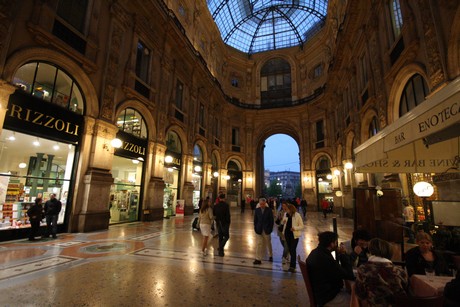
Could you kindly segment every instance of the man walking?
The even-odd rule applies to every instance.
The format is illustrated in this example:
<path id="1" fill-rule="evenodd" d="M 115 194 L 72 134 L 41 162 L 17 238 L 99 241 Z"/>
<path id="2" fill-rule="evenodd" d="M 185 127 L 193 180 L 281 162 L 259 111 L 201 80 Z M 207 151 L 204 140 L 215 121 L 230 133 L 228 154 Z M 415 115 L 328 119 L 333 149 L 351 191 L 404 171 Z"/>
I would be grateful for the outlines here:
<path id="1" fill-rule="evenodd" d="M 229 206 L 225 201 L 225 194 L 219 194 L 219 201 L 214 207 L 214 214 L 217 225 L 219 240 L 218 255 L 222 257 L 224 256 L 224 249 L 225 245 L 229 238 L 229 229 L 231 221 L 230 211 Z"/>
<path id="2" fill-rule="evenodd" d="M 50 198 L 45 204 L 44 209 L 46 220 L 47 228 L 46 232 L 45 237 L 49 237 L 51 233 L 53 238 L 57 238 L 56 234 L 57 232 L 57 219 L 62 207 L 62 203 L 57 199 L 56 198 L 56 194 L 52 193 L 51 195 L 50 193 Z"/>
<path id="3" fill-rule="evenodd" d="M 259 207 L 255 209 L 254 220 L 254 229 L 256 233 L 256 255 L 255 260 L 252 264 L 260 265 L 261 263 L 262 255 L 265 251 L 268 247 L 269 261 L 272 262 L 273 260 L 273 256 L 271 240 L 271 233 L 273 229 L 274 222 L 273 211 L 267 207 L 267 203 L 265 198 L 259 198 Z"/>

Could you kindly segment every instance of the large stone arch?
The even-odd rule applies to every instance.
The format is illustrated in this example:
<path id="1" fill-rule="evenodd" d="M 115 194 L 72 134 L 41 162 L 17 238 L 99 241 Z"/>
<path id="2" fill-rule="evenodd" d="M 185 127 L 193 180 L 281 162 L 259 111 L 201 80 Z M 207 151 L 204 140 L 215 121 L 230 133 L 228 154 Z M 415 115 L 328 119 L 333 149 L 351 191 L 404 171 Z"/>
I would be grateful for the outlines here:
<path id="1" fill-rule="evenodd" d="M 447 55 L 447 70 L 449 75 L 449 79 L 453 79 L 460 75 L 460 6 L 459 6 L 453 20 L 452 26 L 450 30 L 450 36 L 448 40 Z"/>
<path id="2" fill-rule="evenodd" d="M 362 117 L 360 129 L 360 138 L 361 142 L 362 142 L 366 141 L 369 137 L 367 131 L 368 133 L 369 124 L 370 126 L 372 120 L 374 117 L 377 118 L 377 122 L 378 120 L 378 114 L 376 110 L 374 109 L 371 109 L 367 110 L 363 117 Z"/>
<path id="3" fill-rule="evenodd" d="M 425 67 L 418 63 L 414 63 L 405 66 L 399 71 L 395 78 L 390 90 L 387 109 L 387 123 L 390 124 L 397 120 L 399 117 L 399 111 L 400 99 L 405 86 L 408 81 L 412 76 L 416 74 L 420 74 L 425 80 L 430 88 L 429 79 L 427 76 Z"/>
<path id="4" fill-rule="evenodd" d="M 346 136 L 345 153 L 345 159 L 347 159 L 351 160 L 353 157 L 353 141 L 355 137 L 355 135 L 354 131 L 350 131 Z"/>
<path id="5" fill-rule="evenodd" d="M 120 103 L 116 106 L 115 113 L 115 119 L 118 115 L 118 114 L 127 108 L 131 108 L 136 110 L 141 114 L 143 118 L 146 123 L 148 131 L 148 137 L 149 141 L 154 141 L 156 140 L 156 136 L 155 121 L 151 114 L 150 110 L 142 103 L 140 101 L 134 100 L 127 100 L 125 101 Z"/>
<path id="6" fill-rule="evenodd" d="M 334 165 L 338 166 L 342 166 L 343 147 L 342 144 L 338 144 L 337 146 L 336 153 L 337 151 L 336 160 L 335 162 L 337 163 Z"/>
<path id="7" fill-rule="evenodd" d="M 277 134 L 285 134 L 291 137 L 296 141 L 299 148 L 300 157 L 300 161 L 304 161 L 302 155 L 302 151 L 300 151 L 300 129 L 296 129 L 288 119 L 282 119 L 275 123 L 270 123 L 270 125 L 265 125 L 254 130 L 259 132 L 254 136 L 254 140 L 253 144 L 255 144 L 251 157 L 253 157 L 255 164 L 254 171 L 256 183 L 256 190 L 255 192 L 260 194 L 262 190 L 262 186 L 264 182 L 264 169 L 262 161 L 257 158 L 263 156 L 264 146 L 265 140 L 271 136 Z"/>
<path id="8" fill-rule="evenodd" d="M 78 64 L 69 59 L 67 56 L 51 49 L 36 47 L 31 48 L 25 48 L 17 51 L 8 57 L 3 72 L 2 78 L 8 82 L 12 83 L 12 79 L 17 70 L 26 63 L 36 61 L 46 61 L 54 64 L 69 74 L 79 85 L 85 98 L 85 116 L 96 118 L 99 116 L 99 102 L 98 95 L 91 80 Z"/>

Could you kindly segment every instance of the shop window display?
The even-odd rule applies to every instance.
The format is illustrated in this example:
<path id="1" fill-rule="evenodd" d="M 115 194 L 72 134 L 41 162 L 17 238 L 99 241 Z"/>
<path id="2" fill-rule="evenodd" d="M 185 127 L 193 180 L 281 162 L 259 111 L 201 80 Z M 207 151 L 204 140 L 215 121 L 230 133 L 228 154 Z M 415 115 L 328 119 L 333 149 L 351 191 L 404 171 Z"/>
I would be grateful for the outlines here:
<path id="1" fill-rule="evenodd" d="M 62 203 L 62 209 L 58 218 L 58 224 L 63 224 L 65 215 L 67 199 L 75 154 L 75 146 L 46 139 L 19 133 L 4 129 L 0 136 L 0 230 L 16 228 L 30 227 L 29 219 L 26 214 L 27 210 L 38 196 L 42 196 L 45 203 L 51 193 L 55 193 Z"/>
<path id="2" fill-rule="evenodd" d="M 114 178 L 114 183 L 111 188 L 110 202 L 109 206 L 110 214 L 110 223 L 115 223 L 137 221 L 138 217 L 141 185 L 142 176 L 143 162 L 138 160 L 134 160 L 114 155 L 112 171 L 112 175 Z"/>

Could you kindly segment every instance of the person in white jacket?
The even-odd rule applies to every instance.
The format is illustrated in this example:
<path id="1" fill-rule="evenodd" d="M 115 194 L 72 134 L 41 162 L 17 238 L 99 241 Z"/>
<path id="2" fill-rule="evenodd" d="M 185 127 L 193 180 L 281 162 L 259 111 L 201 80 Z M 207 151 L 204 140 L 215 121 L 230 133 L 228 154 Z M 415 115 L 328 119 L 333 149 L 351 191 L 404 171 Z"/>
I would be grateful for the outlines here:
<path id="1" fill-rule="evenodd" d="M 290 266 L 288 271 L 294 273 L 296 270 L 296 249 L 298 244 L 299 238 L 301 235 L 301 231 L 304 227 L 301 215 L 297 211 L 294 205 L 290 204 L 288 206 L 288 211 L 285 217 L 283 222 L 284 226 L 283 233 L 286 241 L 289 248 L 290 256 Z"/>

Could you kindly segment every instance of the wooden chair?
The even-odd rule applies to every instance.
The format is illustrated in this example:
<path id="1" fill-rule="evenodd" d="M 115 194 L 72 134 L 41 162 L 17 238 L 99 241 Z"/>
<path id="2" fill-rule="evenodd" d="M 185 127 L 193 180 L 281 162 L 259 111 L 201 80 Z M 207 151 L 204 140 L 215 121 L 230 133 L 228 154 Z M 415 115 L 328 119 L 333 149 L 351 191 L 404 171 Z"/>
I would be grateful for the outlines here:
<path id="1" fill-rule="evenodd" d="M 301 260 L 299 255 L 298 257 L 298 263 L 304 280 L 307 291 L 309 298 L 310 302 L 310 306 L 315 307 L 317 306 L 314 296 L 312 287 L 308 273 L 306 262 Z"/>
<path id="2" fill-rule="evenodd" d="M 395 296 L 395 307 L 405 307 L 409 306 L 426 307 L 442 307 L 444 302 L 444 297 L 442 296 L 420 297 L 410 296 Z"/>

